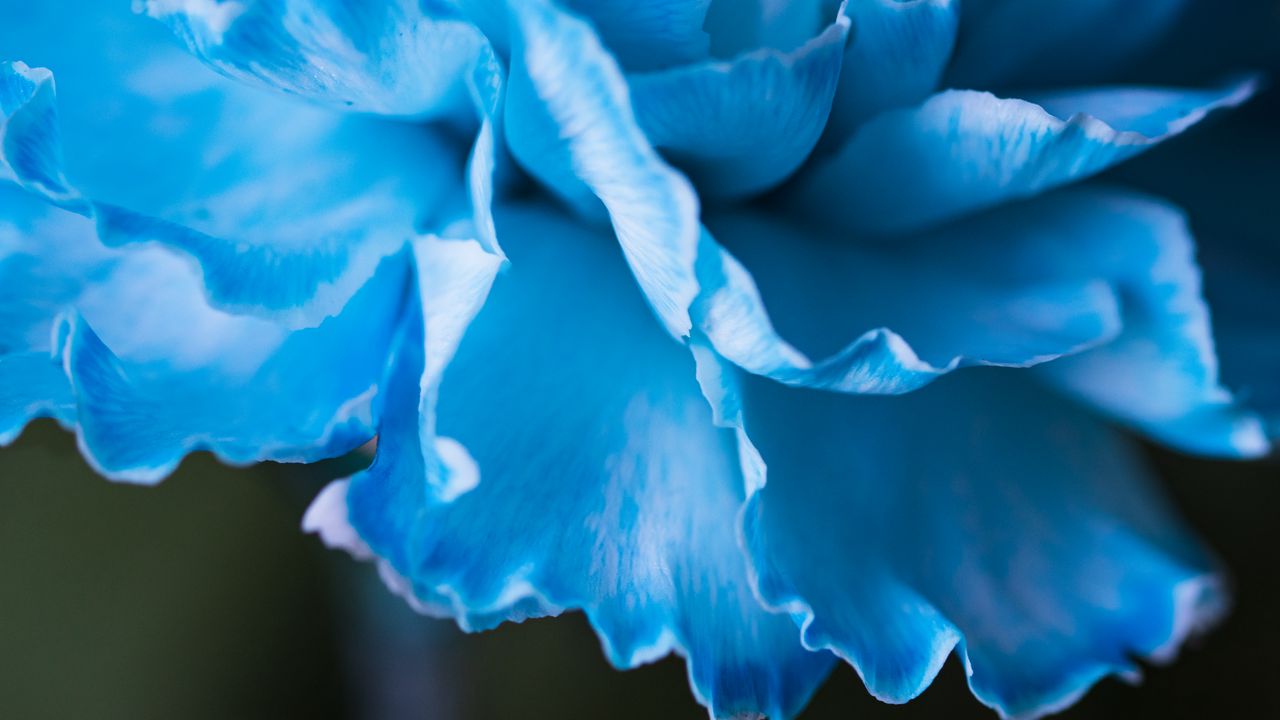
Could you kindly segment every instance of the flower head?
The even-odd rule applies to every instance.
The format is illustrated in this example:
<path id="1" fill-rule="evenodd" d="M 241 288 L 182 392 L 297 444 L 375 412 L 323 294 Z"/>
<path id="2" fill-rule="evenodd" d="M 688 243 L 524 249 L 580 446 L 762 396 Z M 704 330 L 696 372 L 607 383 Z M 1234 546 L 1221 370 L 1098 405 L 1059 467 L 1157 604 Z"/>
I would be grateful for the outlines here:
<path id="1" fill-rule="evenodd" d="M 1095 84 L 1159 36 L 1184 3 L 1143 1 L 861 0 L 739 3 L 720 0 L 136 0 L 134 16 L 121 2 L 18 3 L 0 14 L 0 440 L 10 441 L 33 416 L 50 415 L 76 432 L 85 458 L 110 479 L 155 483 L 197 448 L 233 462 L 318 460 L 379 440 L 371 467 L 324 490 L 304 520 L 329 543 L 377 562 L 388 585 L 424 613 L 452 618 L 468 631 L 573 609 L 586 612 L 614 665 L 628 668 L 676 651 L 687 659 L 692 690 L 715 717 L 795 716 L 837 661 L 852 664 L 875 697 L 902 703 L 924 691 L 950 653 L 961 656 L 975 696 L 1005 716 L 1033 717 L 1068 705 L 1104 675 L 1137 675 L 1134 656 L 1161 662 L 1226 609 L 1215 565 L 1162 502 L 1123 428 L 1184 451 L 1231 458 L 1267 454 L 1280 412 L 1271 395 L 1235 396 L 1273 368 L 1241 362 L 1224 378 L 1217 354 L 1242 356 L 1265 318 L 1229 317 L 1232 343 L 1214 335 L 1187 218 L 1165 200 L 1090 179 L 1252 96 L 1252 76 L 1194 88 Z"/>

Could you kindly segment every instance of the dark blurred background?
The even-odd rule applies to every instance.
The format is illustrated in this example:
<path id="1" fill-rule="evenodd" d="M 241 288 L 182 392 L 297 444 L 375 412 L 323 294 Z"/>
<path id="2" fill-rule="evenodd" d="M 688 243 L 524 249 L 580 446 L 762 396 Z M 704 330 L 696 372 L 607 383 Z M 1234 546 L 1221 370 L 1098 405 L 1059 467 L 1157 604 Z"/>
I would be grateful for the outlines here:
<path id="1" fill-rule="evenodd" d="M 503 718 L 705 718 L 688 691 L 681 662 L 669 659 L 628 674 L 611 670 L 581 615 L 532 622 L 467 637 L 447 622 L 419 618 L 382 590 L 373 573 L 298 530 L 305 504 L 328 479 L 352 472 L 359 460 L 349 459 L 308 467 L 269 465 L 234 470 L 197 455 L 156 489 L 110 484 L 96 477 L 77 455 L 74 439 L 49 422 L 38 422 L 13 446 L 0 451 L 0 719 L 238 719 L 484 720 Z M 1062 718 L 1280 717 L 1280 582 L 1280 461 L 1232 464 L 1196 460 L 1149 448 L 1150 458 L 1186 518 L 1219 554 L 1236 583 L 1237 608 L 1217 631 L 1192 644 L 1172 667 L 1152 668 L 1139 688 L 1107 679 Z M 1246 108 L 1114 172 L 1110 178 L 1166 195 L 1187 208 L 1202 245 L 1236 232 L 1257 232 L 1260 241 L 1280 242 L 1280 92 L 1272 90 Z M 1280 70 L 1280 6 L 1271 1 L 1200 2 L 1154 57 L 1138 63 L 1119 78 L 1188 83 L 1217 80 L 1234 69 Z M 933 687 L 909 706 L 886 706 L 870 698 L 852 671 L 842 665 L 814 700 L 802 720 L 833 718 L 994 718 L 968 694 L 960 665 L 952 658 Z"/>

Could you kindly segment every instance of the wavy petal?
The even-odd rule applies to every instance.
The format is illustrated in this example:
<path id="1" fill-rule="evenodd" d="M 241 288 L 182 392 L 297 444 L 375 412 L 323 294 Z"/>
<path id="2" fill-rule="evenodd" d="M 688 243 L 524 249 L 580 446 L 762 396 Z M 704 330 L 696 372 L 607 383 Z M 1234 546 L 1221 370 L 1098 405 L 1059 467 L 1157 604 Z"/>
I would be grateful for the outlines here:
<path id="1" fill-rule="evenodd" d="M 64 28 L 57 11 L 39 3 L 22 5 L 17 22 L 0 28 L 5 48 L 48 63 L 59 73 L 58 124 L 54 119 L 52 78 L 18 63 L 0 66 L 3 87 L 27 86 L 19 102 L 5 101 L 4 161 L 19 182 L 62 206 L 96 219 L 103 241 L 110 245 L 157 241 L 194 258 L 201 265 L 209 297 L 220 308 L 272 317 L 298 327 L 315 325 L 338 312 L 386 256 L 395 252 L 429 216 L 447 186 L 444 168 L 461 167 L 461 158 L 432 132 L 419 127 L 341 115 L 260 94 L 221 79 L 166 42 L 164 29 L 144 18 L 87 9 L 85 18 Z M 58 125 L 67 162 L 65 173 L 59 164 Z"/>
<path id="2" fill-rule="evenodd" d="M 1261 419 L 1244 408 L 1221 383 L 1209 311 L 1201 291 L 1201 274 L 1195 258 L 1196 248 L 1182 213 L 1155 199 L 1115 189 L 1070 191 L 1014 211 L 1040 226 L 1042 235 L 1059 237 L 1044 242 L 1042 252 L 1052 254 L 1054 264 L 1065 269 L 1076 263 L 1087 273 L 1103 273 L 1115 280 L 1122 296 L 1124 330 L 1115 340 L 1095 349 L 1036 368 L 1039 378 L 1165 443 L 1186 451 L 1231 457 L 1256 457 L 1268 453 L 1269 445 Z"/>
<path id="3" fill-rule="evenodd" d="M 955 40 L 960 2 L 954 0 L 855 0 L 846 6 L 855 28 L 852 41 L 844 55 L 844 61 L 824 143 L 837 145 L 865 120 L 884 110 L 917 104 L 934 92 L 950 57 Z"/>
<path id="4" fill-rule="evenodd" d="M 74 425 L 76 408 L 70 385 L 59 363 L 47 352 L 0 353 L 0 446 L 6 445 L 16 439 L 28 422 L 38 417 L 52 417 L 65 427 Z"/>
<path id="5" fill-rule="evenodd" d="M 788 53 L 766 48 L 726 61 L 709 62 L 656 73 L 633 74 L 628 77 L 636 119 L 651 143 L 687 173 L 704 197 L 732 198 L 764 191 L 784 180 L 804 161 L 822 133 L 841 72 L 842 57 L 851 22 L 842 10 L 835 22 L 802 46 Z"/>
<path id="6" fill-rule="evenodd" d="M 1123 62 L 1136 56 L 1169 28 L 1187 5 L 1186 0 L 963 0 L 960 44 L 947 78 L 950 86 L 989 89 L 1014 86 L 1095 82 L 1112 76 Z"/>
<path id="7" fill-rule="evenodd" d="M 511 153 L 526 169 L 568 203 L 588 216 L 600 216 L 602 203 L 639 284 L 664 325 L 674 337 L 686 336 L 691 326 L 687 308 L 699 290 L 692 270 L 699 236 L 697 196 L 688 181 L 659 158 L 635 120 L 626 83 L 620 69 L 587 23 L 560 11 L 544 0 L 511 3 L 513 46 L 505 128 Z"/>
<path id="8" fill-rule="evenodd" d="M 971 365 L 1028 366 L 1073 353 L 1112 339 L 1120 330 L 1119 297 L 1108 275 L 1054 267 L 1049 238 L 1035 236 L 1039 224 L 1034 212 L 1009 216 L 998 211 L 979 224 L 963 223 L 892 245 L 870 247 L 841 243 L 832 231 L 794 225 L 773 217 L 746 214 L 711 216 L 708 223 L 743 263 L 705 236 L 697 270 L 705 293 L 694 307 L 699 330 L 720 354 L 746 370 L 790 384 L 853 393 L 898 393 L 912 390 L 956 368 Z M 807 353 L 816 353 L 822 360 L 812 361 Z"/>
<path id="9" fill-rule="evenodd" d="M 392 331 L 398 324 L 406 288 L 407 258 L 402 254 L 385 259 L 376 274 L 341 313 L 317 327 L 294 331 L 258 318 L 228 315 L 205 305 L 197 275 L 187 263 L 160 248 L 146 248 L 124 256 L 108 281 L 88 290 L 57 328 L 63 360 L 78 402 L 79 441 L 86 458 L 106 477 L 149 484 L 169 474 L 188 452 L 208 449 L 229 463 L 245 463 L 260 460 L 311 461 L 349 451 L 371 438 L 374 418 L 373 402 L 386 362 Z"/>
<path id="10" fill-rule="evenodd" d="M 465 80 L 487 44 L 478 30 L 441 2 L 425 5 L 417 0 L 351 4 L 340 0 L 260 0 L 216 3 L 187 0 L 142 0 L 134 7 L 166 24 L 198 58 L 230 77 L 340 108 L 406 118 L 472 117 Z"/>
<path id="11" fill-rule="evenodd" d="M 1223 588 L 1203 552 L 1192 542 L 1149 484 L 1130 446 L 1087 415 L 1047 393 L 1013 370 L 986 369 L 962 372 L 902 398 L 849 397 L 790 389 L 758 378 L 746 382 L 744 415 L 770 473 L 767 486 L 749 500 L 743 530 L 758 574 L 760 594 L 771 605 L 789 610 L 801 625 L 807 646 L 832 649 L 855 666 L 875 696 L 896 703 L 922 692 L 957 642 L 975 695 L 1006 717 L 1034 717 L 1065 708 L 1104 675 L 1138 676 L 1134 655 L 1157 661 L 1168 660 L 1188 633 L 1213 621 L 1226 609 Z"/>
<path id="12" fill-rule="evenodd" d="M 673 650 L 687 656 L 694 690 L 718 718 L 762 713 L 781 718 L 792 716 L 826 674 L 831 658 L 801 649 L 789 619 L 762 611 L 752 594 L 733 527 L 744 492 L 733 458 L 732 436 L 716 429 L 691 374 L 688 353 L 654 326 L 640 295 L 630 289 L 621 260 L 600 237 L 537 210 L 507 208 L 498 218 L 512 261 L 459 345 L 439 388 L 438 429 L 464 444 L 446 450 L 458 459 L 468 452 L 481 474 L 478 485 L 447 497 L 429 491 L 434 451 L 422 442 L 417 389 L 433 370 L 430 320 L 425 356 L 418 326 L 411 325 L 388 387 L 389 402 L 374 466 L 351 479 L 345 502 L 359 536 L 433 607 L 443 600 L 464 628 L 482 629 L 502 622 L 582 607 L 598 630 L 611 661 L 623 668 L 654 660 Z M 433 289 L 424 285 L 424 304 L 431 306 Z"/>
<path id="13" fill-rule="evenodd" d="M 986 93 L 951 90 L 934 96 L 917 107 L 887 112 L 866 123 L 834 157 L 817 164 L 800 179 L 791 194 L 801 209 L 862 234 L 890 234 L 916 230 L 1012 199 L 1031 196 L 1070 182 L 1082 180 L 1185 131 L 1216 109 L 1235 107 L 1252 96 L 1258 85 L 1252 78 L 1204 91 L 1139 88 L 1119 88 L 1047 95 L 1039 99 L 1044 105 L 1017 99 L 1002 99 Z"/>

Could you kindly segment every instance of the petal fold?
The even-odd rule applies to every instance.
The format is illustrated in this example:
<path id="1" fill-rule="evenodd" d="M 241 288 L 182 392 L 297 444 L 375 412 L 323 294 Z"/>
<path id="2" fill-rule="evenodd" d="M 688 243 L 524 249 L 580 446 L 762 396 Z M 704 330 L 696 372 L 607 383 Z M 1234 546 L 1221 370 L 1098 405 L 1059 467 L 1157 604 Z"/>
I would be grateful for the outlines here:
<path id="1" fill-rule="evenodd" d="M 1032 97 L 1042 104 L 1020 99 L 1003 99 L 987 93 L 953 90 L 937 94 L 916 107 L 886 112 L 865 123 L 834 156 L 814 165 L 790 191 L 797 209 L 864 235 L 898 234 L 940 224 L 961 215 L 1085 179 L 1187 130 L 1216 109 L 1235 107 L 1249 99 L 1257 89 L 1257 80 L 1246 79 L 1206 91 L 1119 87 Z"/>
<path id="2" fill-rule="evenodd" d="M 4 101 L 5 138 L 1 165 L 22 185 L 59 206 L 95 219 L 102 242 L 113 246 L 156 241 L 198 262 L 211 303 L 234 312 L 258 315 L 307 328 L 338 312 L 386 256 L 397 252 L 420 224 L 429 225 L 447 186 L 448 168 L 461 167 L 462 159 L 434 131 L 421 127 L 340 114 L 259 93 L 220 78 L 170 44 L 162 27 L 144 17 L 88 11 L 88 17 L 63 30 L 56 12 L 42 4 L 29 4 L 19 11 L 20 34 L 0 27 L 5 47 L 44 61 L 59 74 L 58 108 L 54 111 L 52 77 L 16 62 L 0 66 L 6 97 L 13 88 L 29 87 L 23 102 Z"/>
<path id="3" fill-rule="evenodd" d="M 444 3 L 424 3 L 414 0 L 352 3 L 339 0 L 253 0 L 249 2 L 192 2 L 188 0 L 140 0 L 134 7 L 168 26 L 198 58 L 229 77 L 344 109 L 404 118 L 470 118 L 470 106 L 465 79 L 487 43 L 479 31 Z"/>
<path id="4" fill-rule="evenodd" d="M 789 618 L 762 610 L 752 593 L 733 525 L 745 493 L 734 460 L 733 437 L 716 428 L 694 381 L 689 353 L 655 326 L 640 294 L 631 289 L 622 260 L 602 237 L 537 209 L 506 207 L 497 216 L 512 263 L 497 279 L 446 369 L 433 359 L 431 334 L 453 335 L 430 322 L 409 325 L 391 379 L 375 465 L 351 479 L 344 500 L 349 521 L 365 544 L 410 584 L 420 605 L 451 613 L 465 629 L 480 630 L 503 622 L 582 608 L 597 629 L 610 661 L 622 668 L 650 662 L 674 650 L 687 658 L 694 691 L 715 717 L 792 717 L 822 680 L 832 661 L 828 655 L 802 649 Z M 479 482 L 458 492 L 440 493 L 438 458 L 478 468 Z M 419 390 L 442 368 L 436 418 L 425 417 Z M 313 526 L 340 542 L 344 536 L 340 513 L 316 511 Z M 446 265 L 478 252 L 455 248 L 449 257 L 425 247 L 430 256 Z M 421 287 L 423 308 L 430 308 L 442 287 L 428 282 Z M 473 297 L 444 287 L 445 296 Z"/>
<path id="5" fill-rule="evenodd" d="M 649 141 L 691 177 L 703 198 L 733 198 L 768 190 L 790 175 L 807 157 L 823 131 L 841 72 L 842 57 L 851 24 L 843 10 L 821 33 L 793 51 L 786 52 L 765 48 L 732 59 L 685 66 L 661 72 L 628 75 L 636 119 Z"/>
<path id="6" fill-rule="evenodd" d="M 513 43 L 509 90 L 505 105 L 505 134 L 512 154 L 524 168 L 574 208 L 588 217 L 608 216 L 638 282 L 663 324 L 674 337 L 687 336 L 691 326 L 688 307 L 699 290 L 692 270 L 699 236 L 698 199 L 688 180 L 665 163 L 645 137 L 634 116 L 629 91 L 621 70 L 587 23 L 542 0 L 510 3 Z"/>
<path id="7" fill-rule="evenodd" d="M 1112 339 L 1120 330 L 1120 298 L 1109 276 L 1054 267 L 1050 238 L 1036 236 L 1038 220 L 1033 211 L 1018 216 L 996 211 L 989 216 L 890 244 L 872 246 L 843 243 L 838 231 L 790 223 L 774 217 L 741 213 L 710 216 L 709 223 L 728 251 L 706 234 L 698 266 L 703 292 L 694 308 L 699 331 L 721 355 L 745 370 L 789 384 L 852 393 L 899 393 L 913 390 L 961 366 L 984 365 L 1027 367 L 1081 351 Z"/>
<path id="8" fill-rule="evenodd" d="M 1166 662 L 1189 633 L 1214 622 L 1227 607 L 1221 579 L 1149 482 L 1132 448 L 1113 432 L 1013 370 L 979 369 L 957 374 L 901 398 L 852 397 L 796 390 L 758 379 L 746 380 L 743 402 L 746 424 L 769 470 L 768 484 L 748 501 L 743 530 L 766 603 L 792 612 L 809 647 L 831 649 L 856 667 L 873 694 L 891 702 L 904 702 L 925 689 L 952 648 L 958 648 L 975 695 L 1006 717 L 1036 717 L 1063 709 L 1104 676 L 1138 677 L 1134 656 Z"/>
<path id="9" fill-rule="evenodd" d="M 960 3 L 956 0 L 853 0 L 845 6 L 853 24 L 852 40 L 844 54 L 843 66 L 824 144 L 835 147 L 864 121 L 884 110 L 917 104 L 935 91 L 952 52 L 955 41 Z"/>

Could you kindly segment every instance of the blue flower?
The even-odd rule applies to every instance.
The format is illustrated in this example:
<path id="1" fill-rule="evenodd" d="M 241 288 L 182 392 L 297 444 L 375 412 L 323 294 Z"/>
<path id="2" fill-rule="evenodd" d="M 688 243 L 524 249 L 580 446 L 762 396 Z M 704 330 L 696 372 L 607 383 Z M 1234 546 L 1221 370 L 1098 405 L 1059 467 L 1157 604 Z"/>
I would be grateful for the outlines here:
<path id="1" fill-rule="evenodd" d="M 1183 451 L 1231 459 L 1264 456 L 1280 429 L 1273 343 L 1250 351 L 1277 319 L 1236 296 L 1211 321 L 1187 218 L 1166 201 L 1091 178 L 1250 98 L 1259 83 L 1249 76 L 1197 88 L 1098 85 L 1155 41 L 1185 4 L 1168 0 L 870 0 L 737 3 L 718 0 L 135 0 L 136 16 L 116 2 L 8 3 L 0 18 L 0 441 L 10 442 L 34 416 L 51 416 L 76 433 L 85 458 L 110 479 L 154 483 L 199 448 L 232 463 L 314 460 L 344 454 L 377 436 L 374 464 L 318 496 L 303 522 L 330 544 L 376 562 L 386 583 L 418 609 L 474 630 L 575 609 L 587 613 L 611 662 L 626 669 L 674 652 L 686 657 L 692 690 L 714 717 L 794 717 L 837 661 L 851 664 L 876 698 L 902 703 L 923 692 L 952 652 L 964 662 L 974 696 L 1007 717 L 1034 717 L 1067 706 L 1104 675 L 1138 676 L 1135 658 L 1164 662 L 1228 605 L 1218 567 L 1161 499 L 1126 430 Z M 1273 280 L 1242 254 L 1209 266 L 1265 289 Z"/>

